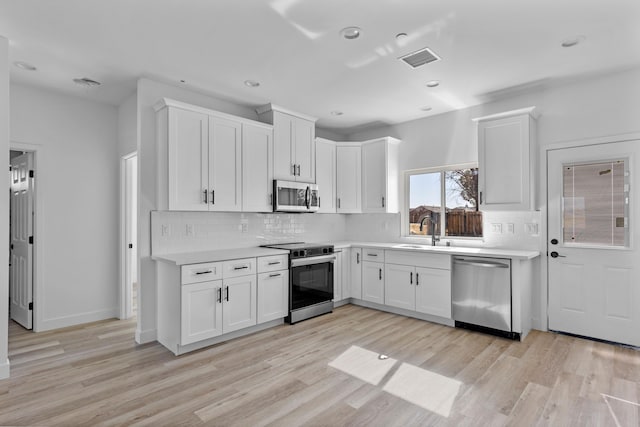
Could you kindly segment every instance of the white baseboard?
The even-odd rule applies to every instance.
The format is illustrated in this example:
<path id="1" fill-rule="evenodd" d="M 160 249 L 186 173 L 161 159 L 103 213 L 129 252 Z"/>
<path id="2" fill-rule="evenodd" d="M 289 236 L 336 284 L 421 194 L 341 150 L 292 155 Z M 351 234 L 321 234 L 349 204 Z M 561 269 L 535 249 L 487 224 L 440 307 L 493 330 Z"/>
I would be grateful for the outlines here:
<path id="1" fill-rule="evenodd" d="M 119 312 L 117 308 L 108 309 L 95 311 L 49 319 L 43 319 L 39 322 L 39 326 L 35 332 L 39 332 L 56 329 L 87 323 L 114 318 L 118 318 Z"/>
<path id="2" fill-rule="evenodd" d="M 0 379 L 4 379 L 9 378 L 10 374 L 10 363 L 8 358 L 4 363 L 0 364 Z"/>
<path id="3" fill-rule="evenodd" d="M 141 344 L 157 341 L 157 330 L 155 329 L 151 329 L 143 331 L 139 329 L 136 329 L 135 334 L 135 339 L 136 343 Z"/>

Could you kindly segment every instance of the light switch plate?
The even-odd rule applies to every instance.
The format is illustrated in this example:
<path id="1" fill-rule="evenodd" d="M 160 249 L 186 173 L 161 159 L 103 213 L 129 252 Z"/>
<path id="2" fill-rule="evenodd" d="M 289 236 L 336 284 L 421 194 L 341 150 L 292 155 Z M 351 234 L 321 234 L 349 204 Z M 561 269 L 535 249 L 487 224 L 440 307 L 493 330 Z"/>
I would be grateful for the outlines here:
<path id="1" fill-rule="evenodd" d="M 514 223 L 507 223 L 507 233 L 512 234 L 516 233 L 515 232 L 515 228 Z"/>
<path id="2" fill-rule="evenodd" d="M 187 224 L 185 228 L 185 232 L 186 236 L 193 236 L 194 234 L 194 228 L 193 224 Z"/>
<path id="3" fill-rule="evenodd" d="M 492 223 L 491 225 L 493 234 L 494 233 L 501 234 L 502 232 L 502 224 L 500 223 Z"/>
<path id="4" fill-rule="evenodd" d="M 166 224 L 162 224 L 161 227 L 161 236 L 165 236 L 163 237 L 169 236 L 170 232 L 170 225 Z"/>

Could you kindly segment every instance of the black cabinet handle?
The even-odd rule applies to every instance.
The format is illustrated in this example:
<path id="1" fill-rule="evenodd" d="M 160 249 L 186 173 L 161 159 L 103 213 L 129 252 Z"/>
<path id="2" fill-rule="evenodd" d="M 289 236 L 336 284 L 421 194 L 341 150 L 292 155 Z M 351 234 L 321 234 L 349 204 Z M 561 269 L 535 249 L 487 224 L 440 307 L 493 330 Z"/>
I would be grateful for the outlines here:
<path id="1" fill-rule="evenodd" d="M 227 286 L 226 289 L 226 301 L 229 301 L 229 286 Z"/>
<path id="2" fill-rule="evenodd" d="M 207 204 L 208 204 L 208 192 L 205 188 L 205 190 L 203 190 L 204 198 L 204 203 Z"/>
<path id="3" fill-rule="evenodd" d="M 357 255 L 357 264 L 361 263 L 360 262 L 360 254 L 359 252 L 355 255 Z"/>
<path id="4" fill-rule="evenodd" d="M 211 190 L 211 204 L 215 204 L 215 191 L 213 190 Z"/>
<path id="5" fill-rule="evenodd" d="M 247 269 L 250 267 L 248 266 L 244 265 L 246 266 L 234 267 L 234 270 L 238 270 Z"/>
<path id="6" fill-rule="evenodd" d="M 413 284 L 413 272 L 410 272 L 410 284 Z"/>
<path id="7" fill-rule="evenodd" d="M 218 302 L 221 303 L 222 303 L 222 288 L 218 288 Z"/>
<path id="8" fill-rule="evenodd" d="M 207 274 L 214 272 L 211 270 L 206 270 L 208 271 L 203 271 L 197 272 L 194 274 L 198 275 Z"/>
<path id="9" fill-rule="evenodd" d="M 268 265 L 277 265 L 281 263 L 280 261 L 277 261 L 273 262 L 269 262 Z"/>
<path id="10" fill-rule="evenodd" d="M 379 280 L 382 280 L 382 270 L 383 269 L 379 268 Z"/>
<path id="11" fill-rule="evenodd" d="M 273 274 L 270 274 L 269 276 L 270 278 L 274 277 L 278 277 L 281 276 L 281 273 L 277 273 Z"/>
<path id="12" fill-rule="evenodd" d="M 416 273 L 416 286 L 420 285 L 419 284 L 419 273 Z"/>

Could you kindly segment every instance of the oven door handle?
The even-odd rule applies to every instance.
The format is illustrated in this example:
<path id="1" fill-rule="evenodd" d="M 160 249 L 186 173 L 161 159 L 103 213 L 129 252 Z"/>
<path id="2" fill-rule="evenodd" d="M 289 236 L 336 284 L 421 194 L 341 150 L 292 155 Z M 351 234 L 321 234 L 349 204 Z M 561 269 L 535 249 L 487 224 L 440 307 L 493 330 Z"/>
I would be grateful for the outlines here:
<path id="1" fill-rule="evenodd" d="M 333 263 L 337 257 L 334 255 L 325 255 L 323 256 L 318 256 L 305 258 L 295 259 L 291 259 L 291 266 L 292 268 L 309 265 L 319 264 L 328 262 Z"/>

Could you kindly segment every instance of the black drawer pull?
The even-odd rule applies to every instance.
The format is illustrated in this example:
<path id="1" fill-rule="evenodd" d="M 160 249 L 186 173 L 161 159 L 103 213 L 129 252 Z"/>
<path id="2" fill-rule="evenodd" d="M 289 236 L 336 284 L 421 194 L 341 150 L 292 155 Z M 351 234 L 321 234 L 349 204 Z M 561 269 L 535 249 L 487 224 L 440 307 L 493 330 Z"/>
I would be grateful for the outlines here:
<path id="1" fill-rule="evenodd" d="M 270 274 L 269 276 L 270 278 L 277 277 L 281 276 L 281 273 L 277 273 L 275 274 Z"/>
<path id="2" fill-rule="evenodd" d="M 239 267 L 234 267 L 234 270 L 239 270 L 248 269 L 249 267 L 250 266 L 245 266 L 247 265 Z"/>
<path id="3" fill-rule="evenodd" d="M 280 261 L 276 261 L 274 262 L 269 262 L 268 265 L 277 265 L 282 263 Z"/>
<path id="4" fill-rule="evenodd" d="M 195 273 L 196 275 L 209 274 L 214 272 L 212 270 L 209 270 L 205 271 L 200 271 Z"/>

